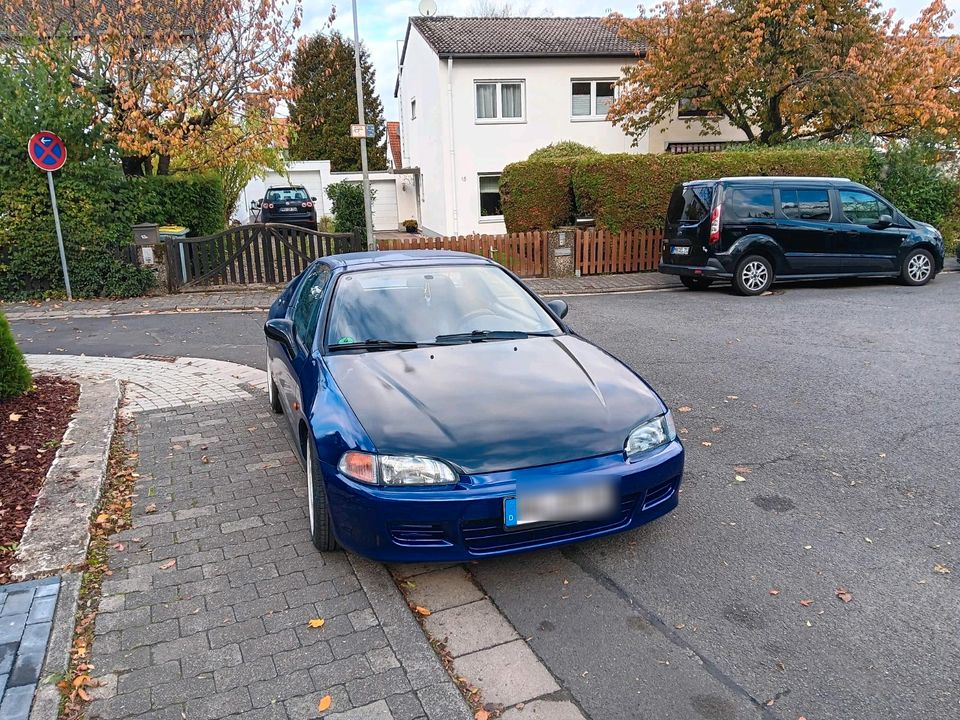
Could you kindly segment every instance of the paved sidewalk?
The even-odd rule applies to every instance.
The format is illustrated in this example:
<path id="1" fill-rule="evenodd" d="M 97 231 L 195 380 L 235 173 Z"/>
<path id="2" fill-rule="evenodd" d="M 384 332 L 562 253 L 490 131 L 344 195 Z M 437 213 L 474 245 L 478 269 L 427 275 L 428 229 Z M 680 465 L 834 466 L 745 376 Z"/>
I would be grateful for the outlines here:
<path id="1" fill-rule="evenodd" d="M 342 720 L 468 720 L 470 713 L 383 567 L 342 553 L 318 553 L 308 539 L 304 473 L 257 386 L 264 373 L 234 366 L 236 377 L 224 372 L 227 364 L 183 359 L 177 363 L 79 358 L 64 358 L 62 367 L 75 373 L 108 374 L 127 380 L 135 402 L 127 406 L 134 426 L 124 440 L 140 454 L 132 528 L 115 536 L 108 556 L 112 575 L 104 581 L 91 658 L 101 685 L 94 689 L 89 720 L 152 719 L 298 720 L 320 717 Z M 62 359 L 31 355 L 31 364 L 49 369 Z M 328 711 L 320 714 L 317 703 L 328 693 L 333 701 Z M 325 618 L 321 629 L 307 626 L 312 618 Z"/>
<path id="2" fill-rule="evenodd" d="M 113 300 L 48 301 L 37 303 L 0 303 L 0 310 L 11 320 L 50 320 L 71 317 L 101 317 L 161 313 L 188 313 L 222 311 L 266 311 L 280 292 L 280 287 L 218 292 L 197 292 Z M 570 295 L 609 292 L 632 292 L 655 289 L 680 287 L 679 279 L 653 272 L 616 275 L 605 275 L 564 278 L 529 278 L 524 281 L 540 295 Z"/>

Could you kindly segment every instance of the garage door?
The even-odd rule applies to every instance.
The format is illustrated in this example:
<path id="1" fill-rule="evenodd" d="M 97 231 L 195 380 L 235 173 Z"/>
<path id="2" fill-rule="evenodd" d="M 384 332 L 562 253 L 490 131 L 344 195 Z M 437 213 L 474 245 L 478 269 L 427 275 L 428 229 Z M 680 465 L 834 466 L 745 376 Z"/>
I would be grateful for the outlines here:
<path id="1" fill-rule="evenodd" d="M 391 179 L 380 181 L 371 181 L 371 188 L 376 192 L 372 207 L 374 229 L 378 231 L 385 230 L 389 231 L 399 229 L 399 224 L 396 187 L 396 180 Z"/>

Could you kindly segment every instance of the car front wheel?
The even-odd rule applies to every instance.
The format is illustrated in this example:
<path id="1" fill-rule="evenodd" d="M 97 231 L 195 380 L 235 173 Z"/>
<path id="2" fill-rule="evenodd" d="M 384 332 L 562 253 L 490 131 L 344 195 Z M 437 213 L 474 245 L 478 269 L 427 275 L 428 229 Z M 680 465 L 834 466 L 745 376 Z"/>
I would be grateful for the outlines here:
<path id="1" fill-rule="evenodd" d="M 267 383 L 268 399 L 270 407 L 273 413 L 278 414 L 282 414 L 282 406 L 280 402 L 278 390 L 272 376 L 272 372 L 270 366 L 270 359 L 268 353 L 267 358 Z"/>
<path id="2" fill-rule="evenodd" d="M 314 441 L 309 437 L 306 442 L 306 465 L 308 510 L 312 542 L 318 551 L 324 552 L 335 551 L 341 549 L 333 533 L 332 525 L 326 493 L 314 448 Z"/>
<path id="3" fill-rule="evenodd" d="M 691 290 L 703 290 L 709 288 L 714 281 L 711 279 L 701 278 L 686 276 L 681 276 L 681 283 L 687 288 Z"/>
<path id="4" fill-rule="evenodd" d="M 928 250 L 920 248 L 912 251 L 904 258 L 901 270 L 901 281 L 908 286 L 921 286 L 927 284 L 934 276 L 934 257 Z"/>
<path id="5" fill-rule="evenodd" d="M 759 295 L 768 290 L 774 279 L 774 274 L 771 262 L 761 255 L 749 255 L 741 260 L 737 266 L 734 281 L 734 286 L 739 294 L 749 296 Z"/>

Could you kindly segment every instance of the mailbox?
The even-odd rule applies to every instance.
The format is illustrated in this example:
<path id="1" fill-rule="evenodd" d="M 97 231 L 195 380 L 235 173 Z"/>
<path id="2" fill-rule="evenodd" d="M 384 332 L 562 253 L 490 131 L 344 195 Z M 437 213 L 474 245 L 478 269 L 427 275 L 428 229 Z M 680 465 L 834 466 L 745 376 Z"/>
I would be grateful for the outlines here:
<path id="1" fill-rule="evenodd" d="M 133 226 L 134 243 L 139 246 L 152 246 L 160 243 L 159 228 L 157 224 L 146 223 Z"/>

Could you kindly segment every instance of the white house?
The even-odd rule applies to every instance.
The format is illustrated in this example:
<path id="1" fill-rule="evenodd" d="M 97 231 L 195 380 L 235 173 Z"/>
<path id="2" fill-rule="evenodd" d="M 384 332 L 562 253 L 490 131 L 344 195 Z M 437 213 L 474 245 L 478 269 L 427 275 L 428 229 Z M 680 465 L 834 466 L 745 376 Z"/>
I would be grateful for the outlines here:
<path id="1" fill-rule="evenodd" d="M 498 188 L 501 170 L 509 163 L 525 159 L 533 150 L 558 141 L 573 140 L 606 152 L 685 152 L 702 149 L 717 149 L 727 142 L 743 140 L 742 133 L 728 125 L 719 135 L 703 137 L 696 121 L 689 125 L 680 118 L 650 132 L 633 147 L 631 139 L 605 118 L 623 67 L 636 62 L 642 50 L 622 39 L 598 18 L 510 17 L 411 17 L 406 30 L 395 93 L 400 109 L 403 167 L 420 169 L 420 221 L 423 229 L 443 235 L 505 232 Z M 687 107 L 683 115 L 697 115 L 696 107 Z"/>

